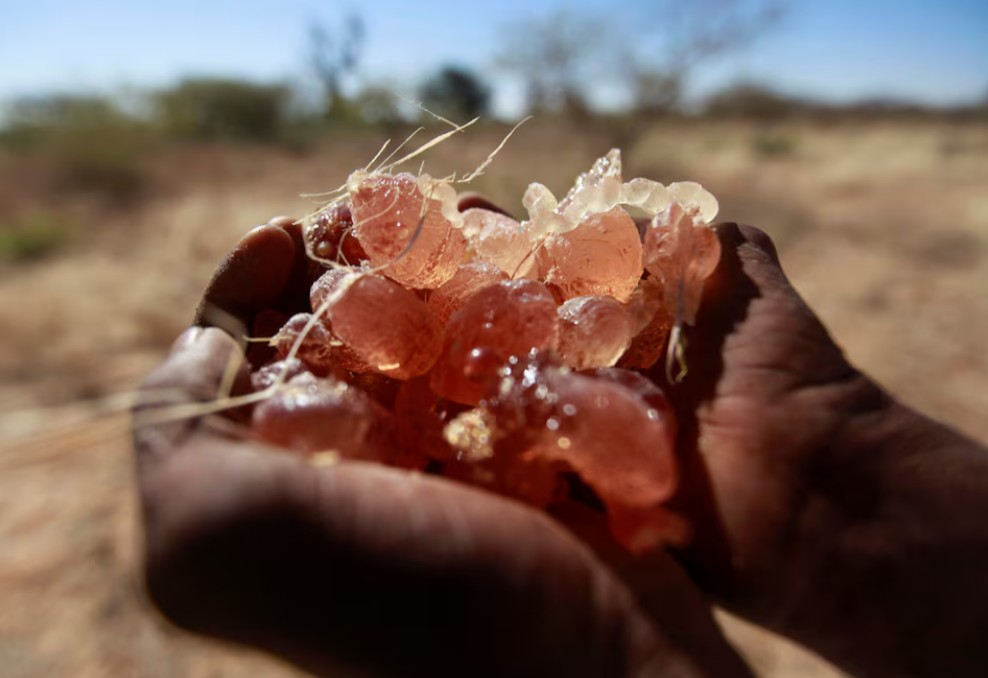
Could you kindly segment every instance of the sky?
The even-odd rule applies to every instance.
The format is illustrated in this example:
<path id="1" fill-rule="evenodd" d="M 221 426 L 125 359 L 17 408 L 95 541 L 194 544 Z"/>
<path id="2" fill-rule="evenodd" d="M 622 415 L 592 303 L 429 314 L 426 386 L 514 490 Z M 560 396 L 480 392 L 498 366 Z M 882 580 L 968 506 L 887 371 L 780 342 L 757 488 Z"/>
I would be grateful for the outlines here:
<path id="1" fill-rule="evenodd" d="M 367 37 L 359 74 L 363 82 L 386 80 L 393 89 L 414 97 L 415 82 L 444 63 L 456 63 L 472 67 L 498 84 L 498 109 L 509 116 L 520 106 L 520 88 L 507 75 L 492 68 L 496 55 L 504 49 L 504 32 L 529 17 L 562 8 L 609 22 L 633 45 L 643 31 L 662 31 L 665 16 L 654 0 L 634 0 L 622 3 L 620 11 L 599 0 L 533 3 L 529 0 L 502 0 L 486 3 L 438 2 L 415 4 L 406 0 L 367 0 L 354 4 L 313 0 L 174 0 L 154 3 L 117 0 L 0 0 L 0 100 L 53 91 L 113 91 L 167 85 L 189 75 L 229 76 L 268 81 L 281 80 L 302 81 L 307 75 L 307 26 L 317 21 L 334 31 L 348 12 L 357 10 L 366 24 Z M 988 98 L 988 0 L 789 0 L 786 15 L 745 48 L 702 66 L 692 79 L 696 96 L 738 80 L 763 83 L 791 93 L 838 101 L 879 97 L 900 98 L 943 106 Z"/>

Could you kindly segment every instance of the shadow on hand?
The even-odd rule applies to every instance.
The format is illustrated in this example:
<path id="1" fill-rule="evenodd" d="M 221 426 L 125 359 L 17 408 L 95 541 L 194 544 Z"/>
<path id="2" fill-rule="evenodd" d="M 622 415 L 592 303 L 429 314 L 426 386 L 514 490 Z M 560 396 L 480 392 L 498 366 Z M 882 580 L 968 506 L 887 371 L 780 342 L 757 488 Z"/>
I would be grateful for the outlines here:
<path id="1" fill-rule="evenodd" d="M 648 375 L 670 395 L 678 420 L 677 450 L 680 464 L 680 486 L 670 505 L 673 510 L 688 517 L 693 527 L 694 538 L 688 548 L 676 554 L 689 568 L 701 587 L 707 590 L 722 590 L 730 585 L 732 574 L 730 547 L 706 463 L 699 450 L 698 410 L 704 403 L 714 399 L 719 382 L 724 373 L 724 347 L 726 339 L 747 319 L 751 302 L 762 295 L 759 287 L 744 270 L 740 249 L 754 244 L 776 258 L 775 249 L 768 237 L 759 231 L 733 223 L 716 225 L 722 248 L 720 261 L 712 276 L 705 282 L 701 305 L 694 326 L 685 328 L 685 358 L 689 375 L 679 383 L 670 383 L 666 376 L 663 362 L 657 363 Z"/>

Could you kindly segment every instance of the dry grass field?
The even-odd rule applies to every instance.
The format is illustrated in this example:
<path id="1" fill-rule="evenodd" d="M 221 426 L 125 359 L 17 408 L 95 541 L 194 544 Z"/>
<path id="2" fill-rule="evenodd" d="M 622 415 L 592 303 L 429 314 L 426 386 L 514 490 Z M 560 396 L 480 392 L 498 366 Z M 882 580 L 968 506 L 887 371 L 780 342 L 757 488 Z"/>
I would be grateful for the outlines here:
<path id="1" fill-rule="evenodd" d="M 248 228 L 278 214 L 302 214 L 314 205 L 298 194 L 337 187 L 350 169 L 366 164 L 383 140 L 375 133 L 363 132 L 304 151 L 216 147 L 163 150 L 146 160 L 147 187 L 134 202 L 111 204 L 76 194 L 66 198 L 50 185 L 43 165 L 0 154 L 0 218 L 48 210 L 74 224 L 64 249 L 40 261 L 0 266 L 0 676 L 289 676 L 295 672 L 269 659 L 185 636 L 160 622 L 142 599 L 137 573 L 139 546 L 125 398 L 189 320 L 198 295 L 220 255 Z M 755 223 L 776 238 L 787 273 L 856 363 L 905 401 L 981 440 L 988 440 L 988 135 L 988 126 L 931 121 L 840 124 L 665 123 L 651 128 L 625 149 L 626 174 L 663 180 L 698 179 L 721 199 L 723 219 Z M 537 180 L 559 190 L 609 146 L 615 135 L 536 121 L 521 129 L 475 186 L 518 212 L 526 183 Z M 750 627 L 728 620 L 728 631 L 763 676 L 830 676 L 834 670 Z M 495 127 L 474 129 L 436 149 L 426 160 L 432 174 L 473 168 L 497 143 L 505 130 Z"/>

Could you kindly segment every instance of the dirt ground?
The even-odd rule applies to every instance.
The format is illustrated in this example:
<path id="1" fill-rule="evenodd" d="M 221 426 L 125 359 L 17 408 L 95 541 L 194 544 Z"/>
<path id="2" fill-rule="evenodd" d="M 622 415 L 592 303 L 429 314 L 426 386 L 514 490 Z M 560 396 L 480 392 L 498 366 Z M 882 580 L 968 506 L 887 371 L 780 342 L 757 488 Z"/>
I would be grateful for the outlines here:
<path id="1" fill-rule="evenodd" d="M 264 149 L 175 149 L 151 160 L 152 189 L 137 204 L 111 208 L 82 204 L 89 225 L 65 252 L 44 261 L 0 269 L 0 676 L 290 676 L 296 672 L 269 658 L 185 636 L 161 622 L 142 598 L 138 575 L 139 544 L 125 403 L 136 384 L 163 356 L 172 338 L 183 328 L 216 261 L 244 231 L 276 214 L 302 214 L 315 203 L 298 195 L 339 186 L 348 170 L 367 163 L 383 139 L 364 133 L 305 152 Z M 988 440 L 988 240 L 988 126 L 942 122 L 760 125 L 680 122 L 655 126 L 625 147 L 626 174 L 663 180 L 699 180 L 722 200 L 721 218 L 757 224 L 776 238 L 786 271 L 856 364 L 905 401 L 979 439 Z M 538 123 L 523 128 L 474 186 L 517 210 L 525 184 L 536 179 L 559 191 L 617 138 L 599 128 L 584 132 Z M 832 676 L 840 674 L 809 654 L 725 615 L 727 632 L 762 676 Z M 432 173 L 473 168 L 498 142 L 502 128 L 474 131 L 435 150 L 426 163 Z M 19 210 L 40 194 L 10 187 L 21 175 L 13 159 L 0 156 L 0 209 Z"/>

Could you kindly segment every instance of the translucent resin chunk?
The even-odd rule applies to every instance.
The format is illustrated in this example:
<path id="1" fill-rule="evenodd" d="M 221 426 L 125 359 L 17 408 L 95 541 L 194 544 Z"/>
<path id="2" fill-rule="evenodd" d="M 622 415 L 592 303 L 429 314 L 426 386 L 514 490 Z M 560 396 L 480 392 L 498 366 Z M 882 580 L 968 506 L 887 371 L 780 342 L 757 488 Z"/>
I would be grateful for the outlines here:
<path id="1" fill-rule="evenodd" d="M 291 317 L 273 338 L 271 343 L 275 346 L 275 360 L 282 361 L 287 357 L 294 346 L 298 344 L 294 357 L 303 363 L 308 370 L 320 376 L 325 376 L 343 368 L 339 364 L 339 349 L 340 342 L 336 340 L 327 324 L 321 319 L 314 319 L 311 313 L 300 313 Z"/>
<path id="2" fill-rule="evenodd" d="M 517 221 L 510 217 L 500 213 L 478 208 L 467 209 L 463 214 L 464 232 L 477 257 L 495 265 L 508 276 L 514 278 L 524 278 L 533 275 L 535 267 L 534 252 L 537 246 L 526 229 Z"/>
<path id="3" fill-rule="evenodd" d="M 252 428 L 263 440 L 307 456 L 324 453 L 350 459 L 381 461 L 398 465 L 409 465 L 409 456 L 394 443 L 394 416 L 360 390 L 336 379 L 322 379 L 303 373 L 292 378 L 272 396 L 255 407 L 252 417 Z"/>
<path id="4" fill-rule="evenodd" d="M 440 352 L 442 332 L 426 305 L 417 295 L 392 280 L 376 274 L 360 271 L 330 270 L 313 284 L 311 295 L 313 308 L 320 308 L 325 302 L 333 334 L 358 356 L 375 370 L 396 379 L 407 379 L 427 372 L 432 366 Z"/>
<path id="5" fill-rule="evenodd" d="M 508 279 L 507 275 L 498 267 L 492 263 L 480 260 L 475 260 L 461 265 L 451 279 L 438 288 L 432 291 L 428 298 L 427 305 L 441 327 L 445 327 L 451 315 L 462 307 L 471 296 L 484 288 Z"/>
<path id="6" fill-rule="evenodd" d="M 525 455 L 564 462 L 595 490 L 605 504 L 644 508 L 658 505 L 672 495 L 677 481 L 674 447 L 674 433 L 661 413 L 633 391 L 620 384 L 551 369 L 545 372 L 545 387 L 555 396 L 552 417 L 556 423 L 550 426 L 545 425 L 538 441 Z"/>
<path id="7" fill-rule="evenodd" d="M 631 318 L 625 306 L 611 297 L 601 296 L 583 296 L 568 300 L 558 308 L 560 331 L 557 353 L 563 364 L 578 370 L 613 366 L 631 344 L 633 330 Z"/>
<path id="8" fill-rule="evenodd" d="M 655 276 L 642 280 L 626 306 L 637 330 L 630 345 L 620 359 L 618 365 L 626 368 L 649 369 L 661 358 L 674 321 L 673 315 L 664 304 L 664 292 L 661 284 Z"/>
<path id="9" fill-rule="evenodd" d="M 537 255 L 543 280 L 558 287 L 566 298 L 589 295 L 608 295 L 622 302 L 628 300 L 637 286 L 642 273 L 642 243 L 636 224 L 622 208 L 615 208 L 607 212 L 593 215 L 573 230 L 563 233 L 549 235 Z"/>
<path id="10" fill-rule="evenodd" d="M 353 221 L 353 231 L 374 267 L 383 269 L 389 277 L 407 287 L 432 289 L 447 281 L 454 273 L 466 250 L 466 239 L 443 213 L 441 201 L 426 198 L 420 190 L 417 178 L 409 174 L 390 175 L 359 172 L 350 177 L 348 185 Z"/>
<path id="11" fill-rule="evenodd" d="M 313 256 L 322 261 L 332 261 L 352 265 L 356 265 L 367 259 L 367 255 L 352 231 L 353 219 L 349 204 L 337 202 L 320 211 L 306 226 L 304 232 L 306 243 Z"/>
<path id="12" fill-rule="evenodd" d="M 488 464 L 495 472 L 493 482 L 509 473 L 524 474 L 533 468 L 557 465 L 576 473 L 607 507 L 615 537 L 629 549 L 643 550 L 667 539 L 679 538 L 680 532 L 663 530 L 668 521 L 661 506 L 677 488 L 677 473 L 674 452 L 676 425 L 672 409 L 662 392 L 639 375 L 623 370 L 611 369 L 582 375 L 552 366 L 534 355 L 524 361 L 516 361 L 504 377 L 496 398 L 485 405 L 494 416 L 494 459 L 500 465 Z"/>
<path id="13" fill-rule="evenodd" d="M 255 391 L 262 391 L 273 386 L 278 382 L 286 382 L 293 377 L 308 371 L 303 363 L 296 358 L 286 360 L 278 360 L 262 367 L 251 374 L 251 385 Z"/>
<path id="14" fill-rule="evenodd" d="M 452 315 L 446 328 L 442 352 L 432 372 L 430 385 L 436 394 L 457 402 L 473 405 L 492 395 L 497 385 L 500 370 L 510 357 L 526 355 L 532 349 L 552 349 L 558 343 L 558 322 L 555 299 L 543 283 L 527 280 L 511 280 L 487 287 L 470 297 L 460 310 Z"/>
<path id="15" fill-rule="evenodd" d="M 677 323 L 693 324 L 699 306 L 704 283 L 716 268 L 721 256 L 721 247 L 716 232 L 705 223 L 698 207 L 687 209 L 678 203 L 674 203 L 654 219 L 647 229 L 644 244 L 644 267 L 663 284 L 663 303 L 667 311 L 673 315 Z"/>

